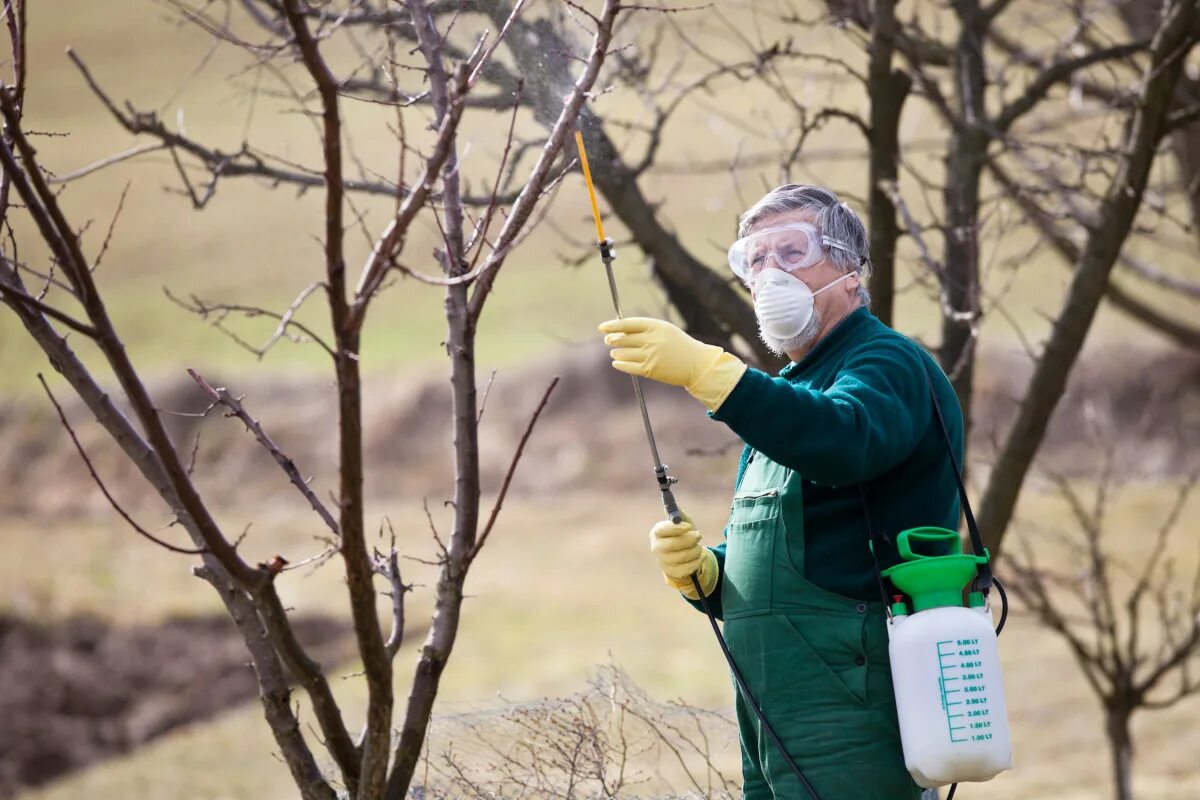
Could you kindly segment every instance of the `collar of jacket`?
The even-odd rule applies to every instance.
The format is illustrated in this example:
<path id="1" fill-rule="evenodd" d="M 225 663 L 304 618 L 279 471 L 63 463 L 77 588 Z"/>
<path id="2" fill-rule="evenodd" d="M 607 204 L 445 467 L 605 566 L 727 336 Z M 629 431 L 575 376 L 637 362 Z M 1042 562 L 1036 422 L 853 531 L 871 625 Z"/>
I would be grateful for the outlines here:
<path id="1" fill-rule="evenodd" d="M 821 362 L 832 352 L 836 352 L 844 342 L 868 324 L 873 317 L 868 307 L 863 306 L 850 313 L 823 338 L 798 362 L 790 363 L 780 371 L 779 376 L 789 380 L 798 378 Z"/>

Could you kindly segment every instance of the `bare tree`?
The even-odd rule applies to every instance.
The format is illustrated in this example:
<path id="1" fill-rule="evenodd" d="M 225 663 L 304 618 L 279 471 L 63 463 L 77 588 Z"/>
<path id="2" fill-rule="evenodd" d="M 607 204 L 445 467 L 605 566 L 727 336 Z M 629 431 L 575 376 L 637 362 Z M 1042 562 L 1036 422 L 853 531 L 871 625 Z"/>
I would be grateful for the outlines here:
<path id="1" fill-rule="evenodd" d="M 1164 709 L 1200 692 L 1196 670 L 1200 665 L 1200 547 L 1180 530 L 1185 508 L 1200 476 L 1196 471 L 1180 482 L 1156 529 L 1136 534 L 1149 545 L 1135 563 L 1115 555 L 1108 516 L 1120 490 L 1117 455 L 1110 446 L 1103 454 L 1101 477 L 1089 502 L 1067 478 L 1051 476 L 1070 512 L 1074 525 L 1069 531 L 1029 528 L 1033 536 L 1023 534 L 1005 561 L 1016 579 L 1010 582 L 1016 596 L 1041 624 L 1063 639 L 1102 707 L 1112 763 L 1114 796 L 1118 800 L 1132 800 L 1134 743 L 1130 722 L 1136 713 Z M 1046 551 L 1051 549 L 1075 568 L 1047 567 Z M 1120 533 L 1128 541 L 1129 530 Z"/>
<path id="2" fill-rule="evenodd" d="M 497 26 L 456 46 L 450 36 L 456 17 L 439 17 L 440 4 L 411 0 L 393 13 L 420 46 L 405 79 L 419 81 L 410 94 L 430 99 L 432 145 L 416 150 L 398 129 L 396 207 L 353 284 L 347 274 L 345 233 L 349 208 L 340 78 L 335 77 L 322 45 L 349 17 L 372 10 L 367 3 L 347 3 L 338 13 L 295 0 L 243 5 L 273 36 L 266 44 L 245 42 L 228 23 L 181 2 L 173 4 L 187 19 L 280 71 L 297 61 L 308 84 L 294 89 L 298 109 L 319 119 L 323 167 L 290 176 L 325 190 L 321 238 L 325 277 L 282 313 L 231 304 L 199 305 L 196 313 L 263 313 L 280 321 L 276 339 L 300 329 L 329 353 L 336 382 L 339 483 L 335 511 L 328 510 L 237 397 L 192 373 L 214 404 L 228 408 L 272 455 L 327 529 L 328 549 L 318 560 L 340 554 L 367 693 L 364 730 L 352 736 L 322 669 L 299 644 L 275 584 L 290 567 L 283 556 L 255 565 L 246 562 L 215 518 L 213 506 L 202 497 L 111 317 L 93 270 L 101 255 L 86 255 L 77 228 L 69 221 L 23 125 L 27 2 L 8 0 L 5 11 L 14 67 L 13 84 L 0 89 L 5 126 L 0 152 L 0 215 L 10 236 L 0 256 L 0 296 L 103 428 L 171 510 L 196 547 L 187 549 L 156 538 L 160 545 L 201 556 L 195 572 L 215 587 L 244 638 L 258 676 L 266 718 L 302 798 L 333 800 L 339 789 L 356 798 L 403 798 L 412 780 L 441 678 L 455 643 L 467 573 L 491 532 L 525 442 L 553 387 L 552 382 L 532 416 L 491 514 L 482 514 L 478 441 L 479 411 L 474 358 L 476 325 L 500 271 L 535 221 L 538 209 L 563 173 L 563 147 L 606 59 L 620 3 L 606 0 L 596 14 L 571 4 L 589 22 L 591 43 L 582 50 L 564 42 L 569 87 L 527 171 L 507 198 L 496 183 L 482 214 L 469 218 L 460 186 L 459 128 L 481 76 L 524 9 L 518 1 Z M 389 277 L 398 273 L 445 287 L 456 461 L 452 528 L 440 545 L 435 613 L 418 661 L 399 733 L 393 737 L 393 663 L 404 628 L 404 593 L 395 540 L 387 553 L 371 552 L 365 532 L 360 339 L 369 311 Z M 247 147 L 228 155 L 172 132 L 155 115 L 117 108 L 78 55 L 71 54 L 85 79 L 112 114 L 132 132 L 154 135 L 175 160 L 181 180 L 199 208 L 212 196 L 219 179 L 239 169 L 262 174 L 270 158 Z M 426 274 L 406 265 L 405 242 L 418 218 L 435 220 L 442 234 L 434 269 Z M 97 346 L 133 415 L 130 420 L 104 388 L 107 376 L 94 374 L 74 353 L 68 335 L 85 337 Z M 21 261 L 9 214 L 27 213 L 51 254 L 46 266 Z M 314 293 L 326 296 L 331 333 L 327 341 L 293 319 L 299 306 Z M 289 676 L 308 692 L 319 731 L 306 736 L 290 702 Z M 385 636 L 377 610 L 380 578 L 392 601 L 391 633 Z M 196 189 L 181 160 L 193 159 L 212 170 L 209 185 Z M 325 770 L 309 739 L 318 739 L 334 766 Z M 118 511 L 141 534 L 147 533 L 113 499 Z M 503 175 L 512 128 L 498 170 Z M 21 204 L 8 202 L 13 189 Z"/>
<path id="3" fill-rule="evenodd" d="M 1171 101 L 1186 59 L 1200 35 L 1194 2 L 1171 2 L 1150 47 L 1150 58 L 1115 160 L 1115 166 L 1074 269 L 1074 274 L 1052 332 L 1037 363 L 1016 418 L 1006 436 L 987 483 L 978 516 L 985 543 L 997 553 L 1025 477 L 1055 409 L 1108 286 L 1110 275 L 1136 216 L 1161 139 L 1168 134 Z"/>

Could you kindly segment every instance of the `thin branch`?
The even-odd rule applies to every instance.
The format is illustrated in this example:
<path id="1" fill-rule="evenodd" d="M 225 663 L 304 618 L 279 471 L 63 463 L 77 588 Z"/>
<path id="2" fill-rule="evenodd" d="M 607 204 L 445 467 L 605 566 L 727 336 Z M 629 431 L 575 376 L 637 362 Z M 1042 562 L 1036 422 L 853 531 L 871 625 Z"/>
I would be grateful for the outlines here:
<path id="1" fill-rule="evenodd" d="M 504 39 L 513 22 L 518 18 L 524 7 L 525 0 L 517 0 L 508 17 L 495 38 L 485 51 L 480 54 L 472 67 L 467 83 L 468 90 L 474 87 L 480 77 L 485 66 L 491 61 L 495 50 Z M 519 105 L 519 91 L 516 95 L 516 101 Z M 471 64 L 472 60 L 468 58 L 467 63 Z"/>
<path id="2" fill-rule="evenodd" d="M 340 538 L 340 529 L 337 521 L 311 489 L 300 473 L 291 457 L 283 453 L 261 426 L 246 410 L 238 398 L 231 395 L 225 387 L 214 388 L 195 369 L 187 368 L 188 374 L 213 401 L 228 408 L 232 414 L 242 421 L 248 430 L 276 462 L 335 536 Z"/>
<path id="3" fill-rule="evenodd" d="M 1043 70 L 1026 89 L 1022 95 L 1012 101 L 1001 110 L 994 121 L 994 127 L 1000 131 L 1006 131 L 1022 116 L 1027 113 L 1043 100 L 1053 86 L 1070 79 L 1076 72 L 1089 66 L 1106 61 L 1123 59 L 1147 49 L 1149 42 L 1139 41 L 1092 51 L 1075 58 L 1057 62 Z"/>
<path id="4" fill-rule="evenodd" d="M 231 547 L 189 478 L 148 392 L 113 326 L 79 243 L 55 196 L 46 185 L 33 148 L 19 126 L 20 120 L 11 95 L 0 91 L 0 108 L 7 124 L 7 133 L 20 153 L 25 169 L 18 167 L 13 153 L 6 142 L 0 142 L 0 159 L 34 219 L 45 241 L 53 250 L 97 332 L 96 341 L 114 373 L 147 435 L 148 440 L 170 479 L 182 504 L 204 534 L 204 545 L 244 587 L 260 587 L 268 578 L 244 562 Z"/>
<path id="5" fill-rule="evenodd" d="M 620 3 L 613 0 L 606 0 L 601 16 L 602 24 L 598 25 L 586 65 L 565 101 L 538 160 L 512 208 L 497 238 L 497 249 L 485 260 L 480 278 L 475 282 L 468 306 L 469 319 L 478 320 L 487 297 L 512 243 L 533 212 L 542 194 L 548 175 L 559 155 L 570 130 L 574 128 L 582 108 L 597 78 L 611 39 L 613 23 L 620 9 Z"/>
<path id="6" fill-rule="evenodd" d="M 466 559 L 468 563 L 474 559 L 482 549 L 497 519 L 498 515 L 527 442 L 539 417 L 546 405 L 552 392 L 560 380 L 556 375 L 549 384 L 531 417 L 514 453 L 494 506 L 484 527 L 477 541 Z"/>
<path id="7" fill-rule="evenodd" d="M 38 378 L 55 409 L 62 424 L 68 433 L 77 451 L 97 486 L 113 508 L 135 532 L 154 543 L 172 552 L 191 555 L 196 555 L 208 552 L 206 548 L 195 549 L 181 548 L 159 539 L 139 525 L 123 508 L 110 493 L 99 476 L 86 452 L 71 426 L 62 408 L 51 391 L 42 374 L 38 373 Z"/>
<path id="8" fill-rule="evenodd" d="M 98 331 L 92 326 L 77 320 L 65 313 L 19 290 L 0 282 L 0 294 L 6 300 L 23 305 L 41 313 L 65 325 L 69 328 L 89 338 L 94 339 L 98 338 Z"/>
<path id="9" fill-rule="evenodd" d="M 488 397 L 493 386 L 497 370 L 492 369 L 486 386 L 480 400 L 479 409 L 476 419 L 477 426 L 481 422 L 484 412 Z"/>
<path id="10" fill-rule="evenodd" d="M 99 252 L 91 267 L 93 272 L 99 267 L 110 245 L 117 222 L 121 215 L 132 181 L 128 181 L 123 189 L 119 199 L 117 207 L 114 213 Z"/>
<path id="11" fill-rule="evenodd" d="M 51 185 L 65 184 L 77 179 L 84 177 L 105 168 L 142 155 L 167 149 L 168 145 L 160 143 L 137 146 L 101 159 L 77 170 L 63 174 L 49 177 L 46 182 Z"/>
<path id="12" fill-rule="evenodd" d="M 392 601 L 392 627 L 386 645 L 389 658 L 394 659 L 401 645 L 405 628 L 405 616 L 404 595 L 413 589 L 412 585 L 403 583 L 398 563 L 399 559 L 396 547 L 396 535 L 390 519 L 384 518 L 390 533 L 390 546 L 387 555 L 376 551 L 373 564 L 374 571 L 387 579 L 390 585 L 390 591 L 386 593 Z"/>
<path id="13" fill-rule="evenodd" d="M 189 302 L 177 297 L 164 286 L 163 291 L 168 300 L 206 320 L 211 316 L 215 318 L 210 324 L 229 337 L 236 343 L 261 360 L 272 346 L 280 337 L 280 332 L 294 326 L 303 336 L 287 336 L 289 340 L 299 344 L 304 343 L 305 337 L 319 346 L 336 360 L 336 353 L 324 340 L 305 324 L 296 321 L 293 317 L 299 306 L 295 302 L 283 313 L 244 304 L 210 302 L 192 295 Z M 265 317 L 281 321 L 274 334 L 261 346 L 254 346 L 223 325 L 226 316 L 231 313 L 243 314 L 247 319 Z M 306 299 L 308 290 L 304 290 L 298 300 Z"/>
<path id="14" fill-rule="evenodd" d="M 371 299 L 382 285 L 387 269 L 393 265 L 403 248 L 408 230 L 416 216 L 430 198 L 435 177 L 450 156 L 452 147 L 464 108 L 462 100 L 465 96 L 467 73 L 465 65 L 460 66 L 450 93 L 451 97 L 447 110 L 438 129 L 436 142 L 418 180 L 369 256 L 358 283 L 349 323 L 355 329 L 361 329 Z"/>

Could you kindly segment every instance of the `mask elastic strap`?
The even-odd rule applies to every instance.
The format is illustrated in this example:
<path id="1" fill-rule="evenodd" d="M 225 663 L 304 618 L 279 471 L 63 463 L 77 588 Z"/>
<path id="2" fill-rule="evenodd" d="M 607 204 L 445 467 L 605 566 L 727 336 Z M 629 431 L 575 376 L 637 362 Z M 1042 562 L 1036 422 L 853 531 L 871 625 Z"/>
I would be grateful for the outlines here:
<path id="1" fill-rule="evenodd" d="M 814 297 L 853 275 L 858 274 L 855 272 L 849 272 L 831 282 L 824 287 L 812 293 Z"/>

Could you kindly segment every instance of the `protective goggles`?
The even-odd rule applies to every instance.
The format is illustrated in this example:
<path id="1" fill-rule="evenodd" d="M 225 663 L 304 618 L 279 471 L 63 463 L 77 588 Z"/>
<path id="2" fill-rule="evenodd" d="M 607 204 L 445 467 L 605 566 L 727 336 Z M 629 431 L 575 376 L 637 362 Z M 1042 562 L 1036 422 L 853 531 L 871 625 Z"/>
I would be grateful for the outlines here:
<path id="1" fill-rule="evenodd" d="M 854 250 L 842 241 L 822 236 L 813 224 L 796 222 L 759 231 L 735 241 L 728 251 L 728 263 L 733 272 L 749 285 L 761 270 L 772 266 L 788 272 L 810 267 L 820 262 L 827 248 L 836 248 L 853 255 Z"/>

